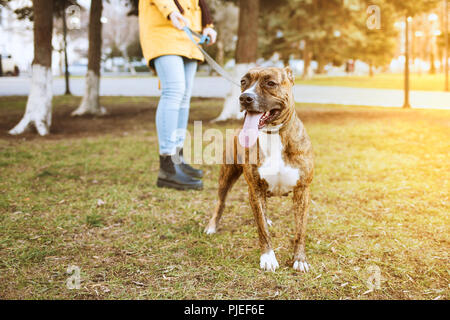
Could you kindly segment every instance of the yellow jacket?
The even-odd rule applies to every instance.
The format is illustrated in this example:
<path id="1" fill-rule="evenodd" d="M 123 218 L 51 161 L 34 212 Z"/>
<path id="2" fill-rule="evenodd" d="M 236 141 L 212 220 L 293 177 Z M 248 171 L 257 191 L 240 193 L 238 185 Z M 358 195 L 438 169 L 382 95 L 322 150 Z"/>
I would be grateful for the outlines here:
<path id="1" fill-rule="evenodd" d="M 173 0 L 139 0 L 139 11 L 140 41 L 144 56 L 148 63 L 155 58 L 164 55 L 178 55 L 197 60 L 203 61 L 204 57 L 200 50 L 192 43 L 184 31 L 176 29 L 168 18 L 169 14 L 174 11 L 179 11 Z M 202 12 L 199 4 L 199 0 L 178 0 L 184 11 L 183 16 L 189 21 L 191 30 L 199 32 L 202 32 Z"/>

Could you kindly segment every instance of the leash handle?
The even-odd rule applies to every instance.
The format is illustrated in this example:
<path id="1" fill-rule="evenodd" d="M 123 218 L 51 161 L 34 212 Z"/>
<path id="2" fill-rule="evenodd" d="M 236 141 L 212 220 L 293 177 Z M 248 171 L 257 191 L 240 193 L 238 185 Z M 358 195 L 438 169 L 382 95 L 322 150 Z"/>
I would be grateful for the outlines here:
<path id="1" fill-rule="evenodd" d="M 199 42 L 198 43 L 198 44 L 202 44 L 207 43 L 205 44 L 210 44 L 211 40 L 209 36 L 203 35 L 202 36 Z"/>
<path id="2" fill-rule="evenodd" d="M 196 42 L 198 45 L 205 44 L 209 44 L 211 41 L 210 37 L 205 35 L 202 35 L 192 30 L 188 27 L 184 27 L 183 29 L 192 41 Z M 197 43 L 193 37 L 194 36 L 200 38 L 200 41 L 198 42 Z"/>

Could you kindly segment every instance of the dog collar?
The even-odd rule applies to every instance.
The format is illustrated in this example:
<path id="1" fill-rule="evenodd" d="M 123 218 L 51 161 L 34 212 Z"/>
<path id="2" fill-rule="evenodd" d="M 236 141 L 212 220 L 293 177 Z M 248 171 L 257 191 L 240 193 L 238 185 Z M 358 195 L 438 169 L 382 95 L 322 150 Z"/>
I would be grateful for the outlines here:
<path id="1" fill-rule="evenodd" d="M 274 134 L 279 133 L 279 132 L 283 126 L 283 124 L 279 124 L 279 125 L 265 129 L 261 129 L 262 132 L 268 134 Z"/>

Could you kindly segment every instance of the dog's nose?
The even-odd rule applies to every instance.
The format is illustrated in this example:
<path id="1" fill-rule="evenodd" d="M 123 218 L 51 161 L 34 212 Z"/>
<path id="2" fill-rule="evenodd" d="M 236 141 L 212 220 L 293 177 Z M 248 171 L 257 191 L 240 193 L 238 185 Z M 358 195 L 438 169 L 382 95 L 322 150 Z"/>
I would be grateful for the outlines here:
<path id="1" fill-rule="evenodd" d="M 256 99 L 256 95 L 253 93 L 244 93 L 240 96 L 239 100 L 241 104 L 248 105 L 252 104 L 255 100 Z"/>

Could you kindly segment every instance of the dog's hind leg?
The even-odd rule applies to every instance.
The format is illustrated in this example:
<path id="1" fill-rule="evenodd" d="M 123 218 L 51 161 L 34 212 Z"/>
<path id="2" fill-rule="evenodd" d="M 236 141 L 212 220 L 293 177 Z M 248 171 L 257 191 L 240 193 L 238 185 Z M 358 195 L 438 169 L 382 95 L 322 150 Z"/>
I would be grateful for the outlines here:
<path id="1" fill-rule="evenodd" d="M 230 165 L 224 164 L 221 168 L 220 172 L 218 194 L 218 202 L 214 211 L 213 215 L 205 229 L 205 234 L 212 234 L 216 232 L 220 220 L 225 207 L 225 201 L 228 193 L 231 189 L 234 184 L 240 177 L 243 171 L 242 166 L 236 165 Z"/>
<path id="2" fill-rule="evenodd" d="M 308 272 L 310 268 L 306 260 L 305 245 L 305 240 L 307 219 L 310 199 L 310 192 L 309 187 L 303 188 L 304 187 L 299 187 L 294 190 L 294 194 L 293 198 L 294 202 L 295 224 L 294 251 L 294 260 L 293 269 L 304 272 Z"/>

